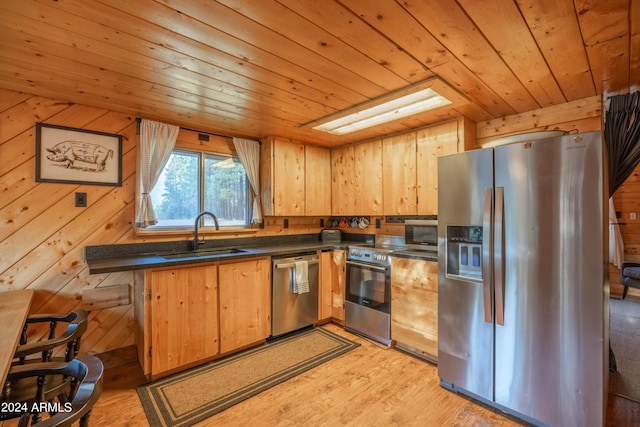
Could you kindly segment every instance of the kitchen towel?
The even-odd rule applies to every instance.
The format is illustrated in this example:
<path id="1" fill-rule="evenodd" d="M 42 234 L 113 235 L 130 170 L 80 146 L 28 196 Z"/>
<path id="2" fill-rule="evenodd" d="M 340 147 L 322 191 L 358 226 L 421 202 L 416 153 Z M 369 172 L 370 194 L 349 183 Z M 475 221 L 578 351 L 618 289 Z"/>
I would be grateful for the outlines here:
<path id="1" fill-rule="evenodd" d="M 299 294 L 308 293 L 309 291 L 308 266 L 308 261 L 304 260 L 295 261 L 294 284 L 295 293 Z"/>

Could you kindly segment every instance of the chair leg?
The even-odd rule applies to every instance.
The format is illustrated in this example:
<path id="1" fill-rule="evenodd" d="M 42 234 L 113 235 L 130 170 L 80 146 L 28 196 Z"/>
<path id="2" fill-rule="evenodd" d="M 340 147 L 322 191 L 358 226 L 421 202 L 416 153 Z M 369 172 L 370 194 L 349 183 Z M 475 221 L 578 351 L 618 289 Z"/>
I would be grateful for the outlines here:
<path id="1" fill-rule="evenodd" d="M 626 297 L 628 290 L 629 286 L 624 286 L 624 288 L 622 297 L 623 301 Z"/>

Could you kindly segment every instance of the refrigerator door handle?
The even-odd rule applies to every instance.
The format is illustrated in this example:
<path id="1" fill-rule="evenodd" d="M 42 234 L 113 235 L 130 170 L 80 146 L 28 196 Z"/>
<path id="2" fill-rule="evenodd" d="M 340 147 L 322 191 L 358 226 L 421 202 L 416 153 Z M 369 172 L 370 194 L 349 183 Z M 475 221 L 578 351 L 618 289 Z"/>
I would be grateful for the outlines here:
<path id="1" fill-rule="evenodd" d="M 496 187 L 495 203 L 494 224 L 495 235 L 494 236 L 494 273 L 495 293 L 496 315 L 496 324 L 504 326 L 505 289 L 504 272 L 504 229 L 504 187 Z"/>
<path id="2" fill-rule="evenodd" d="M 483 293 L 484 309 L 484 318 L 486 323 L 492 323 L 493 319 L 492 312 L 491 278 L 490 272 L 491 264 L 490 260 L 491 258 L 491 222 L 493 199 L 493 188 L 484 188 L 483 232 L 482 263 Z"/>

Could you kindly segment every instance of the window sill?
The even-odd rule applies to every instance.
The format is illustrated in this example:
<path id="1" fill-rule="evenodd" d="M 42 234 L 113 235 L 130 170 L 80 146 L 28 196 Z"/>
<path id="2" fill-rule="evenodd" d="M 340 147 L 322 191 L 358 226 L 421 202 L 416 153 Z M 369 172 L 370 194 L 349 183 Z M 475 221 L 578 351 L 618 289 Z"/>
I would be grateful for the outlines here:
<path id="1" fill-rule="evenodd" d="M 193 229 L 152 229 L 150 230 L 138 228 L 134 228 L 134 236 L 140 238 L 167 237 L 186 237 L 193 238 Z M 204 236 L 215 237 L 229 237 L 235 235 L 241 235 L 254 234 L 258 232 L 259 228 L 231 227 L 225 227 L 219 230 L 216 230 L 212 227 L 199 227 L 198 232 L 200 237 Z"/>

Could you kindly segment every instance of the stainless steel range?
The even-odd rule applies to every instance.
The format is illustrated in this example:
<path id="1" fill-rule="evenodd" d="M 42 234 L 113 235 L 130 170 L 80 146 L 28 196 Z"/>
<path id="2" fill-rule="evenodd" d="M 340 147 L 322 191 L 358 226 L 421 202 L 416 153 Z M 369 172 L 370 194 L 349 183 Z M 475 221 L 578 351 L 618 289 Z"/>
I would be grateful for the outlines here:
<path id="1" fill-rule="evenodd" d="M 390 257 L 391 249 L 362 246 L 349 246 L 346 263 L 347 271 L 345 306 L 345 328 L 387 345 L 391 345 L 390 328 Z"/>

